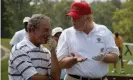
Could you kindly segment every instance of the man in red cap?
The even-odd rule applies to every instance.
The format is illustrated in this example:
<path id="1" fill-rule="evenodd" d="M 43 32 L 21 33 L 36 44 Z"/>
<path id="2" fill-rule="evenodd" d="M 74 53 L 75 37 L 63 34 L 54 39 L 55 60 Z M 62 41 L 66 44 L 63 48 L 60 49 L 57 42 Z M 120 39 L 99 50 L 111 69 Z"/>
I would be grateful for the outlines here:
<path id="1" fill-rule="evenodd" d="M 108 72 L 108 63 L 116 63 L 118 59 L 119 52 L 118 48 L 115 44 L 115 42 L 113 38 L 112 33 L 106 26 L 97 24 L 93 22 L 92 16 L 92 12 L 89 4 L 88 4 L 84 2 L 73 2 L 71 5 L 71 7 L 70 12 L 66 15 L 69 16 L 70 16 L 72 20 L 73 26 L 63 31 L 60 37 L 57 48 L 57 55 L 59 62 L 61 68 L 66 70 L 67 75 L 65 76 L 65 80 L 101 80 Z"/>

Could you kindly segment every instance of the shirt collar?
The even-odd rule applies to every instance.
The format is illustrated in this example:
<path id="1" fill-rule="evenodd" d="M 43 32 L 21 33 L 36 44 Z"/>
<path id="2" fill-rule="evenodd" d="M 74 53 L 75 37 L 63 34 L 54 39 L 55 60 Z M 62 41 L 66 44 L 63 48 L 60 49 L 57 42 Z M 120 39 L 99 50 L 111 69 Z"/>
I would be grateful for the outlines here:
<path id="1" fill-rule="evenodd" d="M 41 46 L 40 47 L 36 47 L 28 38 L 29 37 L 24 37 L 24 39 L 26 42 L 27 46 L 31 48 L 32 49 L 36 48 L 40 48 Z"/>
<path id="2" fill-rule="evenodd" d="M 93 30 L 92 28 L 91 33 L 96 31 L 97 29 L 96 24 L 97 23 L 93 22 Z"/>
<path id="3" fill-rule="evenodd" d="M 90 32 L 89 34 L 95 32 L 97 30 L 97 26 L 95 25 L 97 25 L 94 21 L 93 23 L 93 28 Z M 80 31 L 74 30 L 79 33 L 85 33 L 82 31 Z"/>

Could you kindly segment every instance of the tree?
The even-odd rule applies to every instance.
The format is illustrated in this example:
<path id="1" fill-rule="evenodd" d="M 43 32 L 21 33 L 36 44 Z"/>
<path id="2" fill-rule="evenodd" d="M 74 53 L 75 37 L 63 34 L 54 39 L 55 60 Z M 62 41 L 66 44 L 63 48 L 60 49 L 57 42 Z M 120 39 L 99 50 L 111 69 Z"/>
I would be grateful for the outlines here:
<path id="1" fill-rule="evenodd" d="M 57 1 L 42 0 L 42 3 L 40 5 L 36 6 L 36 10 L 39 10 L 36 12 L 40 11 L 39 12 L 50 17 L 51 19 L 51 21 L 52 25 L 51 23 L 52 28 L 59 26 L 63 28 L 67 28 L 71 26 L 71 24 L 70 17 L 66 17 L 65 15 L 67 15 L 65 14 L 69 12 L 70 5 L 72 1 L 70 0 L 71 1 L 67 0 L 63 0 L 59 2 Z"/>
<path id="2" fill-rule="evenodd" d="M 112 20 L 113 14 L 116 10 L 116 6 L 115 6 L 109 1 L 107 2 L 93 2 L 91 5 L 92 12 L 94 16 L 94 21 L 97 23 L 102 24 L 106 26 L 112 31 Z"/>
<path id="3" fill-rule="evenodd" d="M 121 7 L 121 1 L 119 0 L 113 0 L 111 1 L 112 3 L 113 4 L 118 8 L 120 9 Z"/>
<path id="4" fill-rule="evenodd" d="M 54 27 L 59 26 L 63 27 L 64 29 L 69 27 L 72 26 L 71 22 L 71 18 L 66 16 L 66 15 L 69 11 L 70 9 L 70 5 L 72 2 L 73 1 L 68 1 L 62 0 L 62 1 L 55 4 L 54 8 L 54 12 L 52 13 L 54 13 L 53 18 L 53 22 L 52 22 L 54 26 Z"/>
<path id="5" fill-rule="evenodd" d="M 16 31 L 22 29 L 23 27 L 24 29 L 23 24 L 22 22 L 24 17 L 27 16 L 31 16 L 34 9 L 29 5 L 29 2 L 32 0 L 2 0 L 3 7 L 2 8 L 3 12 L 2 10 L 2 37 L 12 37 L 12 36 Z"/>
<path id="6" fill-rule="evenodd" d="M 122 35 L 124 40 L 128 42 L 133 42 L 133 22 L 132 24 L 133 20 L 133 1 L 131 0 L 126 2 L 122 5 L 122 9 L 116 9 L 118 10 L 114 13 L 113 20 L 114 20 L 113 23 L 113 29 L 118 32 Z"/>

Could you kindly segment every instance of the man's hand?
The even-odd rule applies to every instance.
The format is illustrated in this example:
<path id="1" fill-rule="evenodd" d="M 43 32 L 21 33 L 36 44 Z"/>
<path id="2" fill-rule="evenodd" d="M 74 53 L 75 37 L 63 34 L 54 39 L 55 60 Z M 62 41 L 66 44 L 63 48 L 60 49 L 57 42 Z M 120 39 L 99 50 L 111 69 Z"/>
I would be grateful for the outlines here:
<path id="1" fill-rule="evenodd" d="M 98 55 L 91 58 L 95 60 L 98 61 L 103 61 L 105 56 L 105 53 L 102 52 Z"/>
<path id="2" fill-rule="evenodd" d="M 81 56 L 74 54 L 76 53 L 71 53 L 72 56 L 68 56 L 63 58 L 63 59 L 59 61 L 61 69 L 62 68 L 63 69 L 67 68 L 67 69 L 72 67 L 74 65 L 78 63 L 78 62 L 82 62 L 86 60 L 88 58 L 85 58 Z"/>
<path id="3" fill-rule="evenodd" d="M 73 53 L 71 53 L 72 56 L 77 59 L 77 62 L 81 62 L 86 60 L 88 58 L 85 58 L 81 56 L 77 55 Z"/>
<path id="4" fill-rule="evenodd" d="M 53 52 L 55 52 L 56 46 L 57 46 L 57 42 L 53 39 L 51 38 L 48 42 L 48 46 L 50 51 Z M 54 51 L 53 51 L 53 50 L 54 50 Z"/>

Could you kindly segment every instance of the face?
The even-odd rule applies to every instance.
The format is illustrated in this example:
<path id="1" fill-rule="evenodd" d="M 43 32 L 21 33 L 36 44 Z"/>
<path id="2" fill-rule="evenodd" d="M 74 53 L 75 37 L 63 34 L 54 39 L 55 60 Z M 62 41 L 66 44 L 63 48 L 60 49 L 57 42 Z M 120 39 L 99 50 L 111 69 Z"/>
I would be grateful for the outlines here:
<path id="1" fill-rule="evenodd" d="M 79 17 L 81 18 L 72 18 L 72 22 L 75 29 L 79 31 L 82 31 L 84 28 L 85 21 L 85 17 L 83 16 Z"/>
<path id="2" fill-rule="evenodd" d="M 83 16 L 82 16 L 79 18 L 72 18 L 72 22 L 75 29 L 79 31 L 83 31 L 87 28 L 87 24 L 91 21 L 88 20 L 90 20 L 89 16 L 85 15 Z"/>
<path id="3" fill-rule="evenodd" d="M 61 32 L 59 32 L 57 33 L 52 37 L 58 42 L 59 38 L 61 34 Z"/>
<path id="4" fill-rule="evenodd" d="M 36 30 L 35 28 L 34 36 L 35 35 L 36 42 L 39 44 L 46 44 L 48 42 L 50 35 L 51 31 L 50 22 L 48 20 L 42 19 L 40 22 L 40 28 L 39 26 Z"/>

